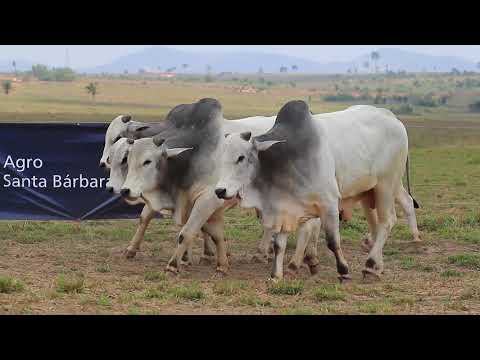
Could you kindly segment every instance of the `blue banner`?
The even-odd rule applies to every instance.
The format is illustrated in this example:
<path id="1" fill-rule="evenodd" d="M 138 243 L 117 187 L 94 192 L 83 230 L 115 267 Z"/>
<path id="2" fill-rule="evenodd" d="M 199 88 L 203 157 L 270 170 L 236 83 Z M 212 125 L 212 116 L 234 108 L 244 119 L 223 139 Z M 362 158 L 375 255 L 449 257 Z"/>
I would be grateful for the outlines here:
<path id="1" fill-rule="evenodd" d="M 57 123 L 37 124 L 1 123 L 0 128 L 0 219 L 21 220 L 76 220 L 133 218 L 138 217 L 144 205 L 130 206 L 123 202 L 121 198 L 106 191 L 105 187 L 108 180 L 108 173 L 98 166 L 103 149 L 105 134 L 108 124 L 100 123 L 76 123 L 69 124 Z"/>

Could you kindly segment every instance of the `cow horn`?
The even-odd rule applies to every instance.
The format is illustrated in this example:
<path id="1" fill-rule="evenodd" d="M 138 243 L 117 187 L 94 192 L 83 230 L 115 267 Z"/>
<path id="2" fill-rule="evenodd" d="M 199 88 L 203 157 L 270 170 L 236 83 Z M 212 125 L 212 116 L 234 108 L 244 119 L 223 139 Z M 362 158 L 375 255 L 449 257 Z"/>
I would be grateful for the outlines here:
<path id="1" fill-rule="evenodd" d="M 163 138 L 153 137 L 152 139 L 154 144 L 158 147 L 160 147 L 165 141 L 165 139 Z"/>
<path id="2" fill-rule="evenodd" d="M 277 143 L 286 142 L 286 140 L 282 140 L 266 141 L 258 141 L 255 139 L 253 139 L 253 144 L 256 150 L 260 152 L 260 151 L 264 151 L 268 149 L 273 145 Z"/>
<path id="3" fill-rule="evenodd" d="M 126 116 L 122 116 L 122 118 L 121 118 L 123 123 L 128 123 L 131 119 L 132 117 L 129 115 L 124 115 Z"/>

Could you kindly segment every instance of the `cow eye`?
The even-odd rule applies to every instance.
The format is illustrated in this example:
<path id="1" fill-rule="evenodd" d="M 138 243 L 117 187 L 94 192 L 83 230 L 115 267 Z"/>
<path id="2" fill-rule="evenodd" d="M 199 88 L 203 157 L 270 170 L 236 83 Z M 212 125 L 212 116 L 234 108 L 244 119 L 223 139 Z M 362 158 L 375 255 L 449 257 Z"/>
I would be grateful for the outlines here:
<path id="1" fill-rule="evenodd" d="M 145 166 L 151 163 L 151 160 L 145 160 L 143 164 L 143 166 Z"/>
<path id="2" fill-rule="evenodd" d="M 122 160 L 121 164 L 125 164 L 127 161 L 127 157 L 124 157 Z"/>
<path id="3" fill-rule="evenodd" d="M 121 136 L 118 136 L 114 139 L 113 144 L 114 144 L 119 140 L 121 139 Z"/>
<path id="4" fill-rule="evenodd" d="M 237 161 L 237 163 L 238 163 L 242 162 L 245 158 L 246 157 L 242 155 L 240 156 L 239 157 Z"/>
<path id="5" fill-rule="evenodd" d="M 111 158 L 107 157 L 106 162 L 108 164 L 110 164 L 110 159 Z"/>

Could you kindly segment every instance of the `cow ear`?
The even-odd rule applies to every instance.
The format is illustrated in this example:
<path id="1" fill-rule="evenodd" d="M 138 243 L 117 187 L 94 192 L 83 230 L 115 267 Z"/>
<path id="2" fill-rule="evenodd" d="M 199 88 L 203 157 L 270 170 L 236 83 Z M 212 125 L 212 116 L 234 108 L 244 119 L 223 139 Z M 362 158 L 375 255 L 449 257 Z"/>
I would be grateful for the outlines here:
<path id="1" fill-rule="evenodd" d="M 166 157 L 167 159 L 172 158 L 177 156 L 185 151 L 191 150 L 194 148 L 192 147 L 190 148 L 175 148 L 167 149 L 169 148 L 164 148 L 162 152 L 162 156 Z"/>
<path id="2" fill-rule="evenodd" d="M 249 141 L 251 137 L 251 133 L 249 130 L 248 132 L 244 132 L 240 134 L 240 136 L 243 140 L 248 141 Z"/>
<path id="3" fill-rule="evenodd" d="M 229 134 L 231 133 L 225 133 L 224 137 L 226 138 L 231 135 Z"/>
<path id="4" fill-rule="evenodd" d="M 286 142 L 286 140 L 272 141 L 264 141 L 260 142 L 254 139 L 253 142 L 254 148 L 259 152 L 264 151 L 270 148 L 272 145 L 283 142 Z"/>
<path id="5" fill-rule="evenodd" d="M 135 143 L 134 142 L 135 140 L 130 138 L 128 140 L 127 138 L 127 143 L 131 145 Z"/>
<path id="6" fill-rule="evenodd" d="M 148 126 L 142 126 L 136 129 L 134 130 L 137 132 L 145 130 L 151 128 Z"/>
<path id="7" fill-rule="evenodd" d="M 158 147 L 159 147 L 164 143 L 165 139 L 157 137 L 153 137 L 152 140 L 154 144 Z"/>
<path id="8" fill-rule="evenodd" d="M 131 120 L 131 116 L 129 115 L 124 115 L 126 116 L 122 116 L 122 118 L 121 118 L 123 123 L 127 123 Z"/>

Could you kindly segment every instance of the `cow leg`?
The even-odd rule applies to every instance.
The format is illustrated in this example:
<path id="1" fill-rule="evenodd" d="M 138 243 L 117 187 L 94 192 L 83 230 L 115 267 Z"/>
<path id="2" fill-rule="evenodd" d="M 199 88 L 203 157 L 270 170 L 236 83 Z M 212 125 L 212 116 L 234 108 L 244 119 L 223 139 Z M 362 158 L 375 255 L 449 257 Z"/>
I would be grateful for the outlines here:
<path id="1" fill-rule="evenodd" d="M 318 271 L 319 262 L 318 255 L 318 243 L 320 239 L 321 225 L 321 221 L 318 217 L 317 219 L 312 220 L 312 228 L 310 234 L 310 239 L 308 243 L 303 261 L 309 268 L 311 275 L 315 275 Z"/>
<path id="2" fill-rule="evenodd" d="M 216 272 L 223 275 L 227 273 L 228 269 L 227 247 L 226 240 L 224 237 L 224 228 L 223 209 L 221 209 L 213 216 L 215 220 L 205 223 L 202 229 L 210 235 L 217 248 L 217 265 Z"/>
<path id="3" fill-rule="evenodd" d="M 285 253 L 286 245 L 287 243 L 288 233 L 278 233 L 273 236 L 273 246 L 274 254 L 271 278 L 274 281 L 281 280 L 283 277 L 283 261 Z"/>
<path id="4" fill-rule="evenodd" d="M 287 271 L 292 274 L 295 274 L 301 266 L 303 262 L 305 255 L 305 251 L 307 246 L 309 242 L 312 237 L 312 232 L 314 232 L 315 226 L 315 219 L 311 219 L 300 225 L 298 229 L 296 234 L 297 240 L 295 252 L 290 261 L 287 268 Z"/>
<path id="5" fill-rule="evenodd" d="M 387 238 L 388 238 L 390 232 L 396 221 L 396 216 L 394 206 L 394 191 L 392 191 L 390 184 L 378 184 L 375 189 L 375 199 L 377 211 L 378 221 L 376 229 L 376 234 L 374 244 L 368 256 L 363 272 L 364 276 L 371 274 L 378 278 L 383 271 L 383 248 Z"/>
<path id="6" fill-rule="evenodd" d="M 339 277 L 341 281 L 350 279 L 348 263 L 344 257 L 343 254 L 340 243 L 339 218 L 339 213 L 338 204 L 334 202 L 334 205 L 328 207 L 324 213 L 321 219 L 324 227 L 326 239 L 327 247 L 333 252 L 336 259 L 336 264 Z"/>
<path id="7" fill-rule="evenodd" d="M 257 250 L 256 254 L 252 257 L 252 261 L 255 262 L 259 262 L 267 264 L 268 262 L 268 256 L 269 250 L 273 240 L 272 237 L 273 237 L 273 233 L 271 230 L 264 228 L 262 237 L 259 242 L 257 246 Z"/>
<path id="8" fill-rule="evenodd" d="M 206 257 L 210 257 L 215 256 L 215 251 L 213 245 L 215 244 L 213 240 L 209 234 L 204 231 L 202 231 L 203 245 L 203 256 Z"/>
<path id="9" fill-rule="evenodd" d="M 412 197 L 408 193 L 402 185 L 401 185 L 396 197 L 396 200 L 399 204 L 406 215 L 409 226 L 412 233 L 414 242 L 421 242 L 420 233 L 418 229 L 416 215 Z"/>
<path id="10" fill-rule="evenodd" d="M 370 208 L 369 203 L 363 200 L 361 202 L 364 212 L 369 228 L 369 233 L 365 235 L 362 241 L 362 247 L 369 251 L 371 250 L 373 246 L 376 233 L 376 228 L 378 220 L 377 217 L 377 210 Z"/>
<path id="11" fill-rule="evenodd" d="M 194 237 L 198 234 L 203 226 L 217 210 L 221 209 L 224 201 L 217 199 L 215 195 L 211 195 L 209 191 L 199 197 L 195 202 L 187 221 L 180 231 L 177 237 L 177 246 L 172 256 L 168 262 L 166 269 L 167 270 L 175 273 L 180 271 L 181 258 L 188 247 L 193 241 Z M 219 248 L 217 244 L 217 252 L 219 258 L 222 254 L 218 253 Z"/>
<path id="12" fill-rule="evenodd" d="M 145 205 L 141 212 L 139 224 L 135 233 L 129 245 L 124 252 L 124 256 L 127 258 L 131 258 L 135 257 L 136 253 L 140 248 L 140 246 L 144 239 L 144 235 L 147 228 L 150 222 L 155 216 L 155 212 L 147 205 Z"/>

